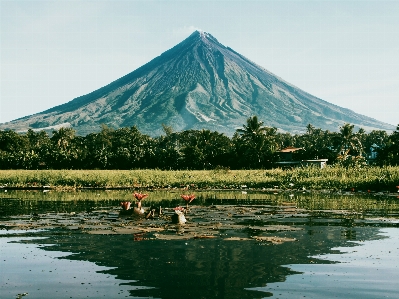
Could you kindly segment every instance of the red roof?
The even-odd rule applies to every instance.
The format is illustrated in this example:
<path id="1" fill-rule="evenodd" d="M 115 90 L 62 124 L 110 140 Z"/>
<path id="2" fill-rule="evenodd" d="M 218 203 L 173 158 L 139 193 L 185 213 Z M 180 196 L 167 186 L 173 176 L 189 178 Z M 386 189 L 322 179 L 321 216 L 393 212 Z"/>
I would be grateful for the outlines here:
<path id="1" fill-rule="evenodd" d="M 299 150 L 301 150 L 304 148 L 301 148 L 289 147 L 291 146 L 287 147 L 279 151 L 279 152 L 286 153 L 295 152 Z"/>

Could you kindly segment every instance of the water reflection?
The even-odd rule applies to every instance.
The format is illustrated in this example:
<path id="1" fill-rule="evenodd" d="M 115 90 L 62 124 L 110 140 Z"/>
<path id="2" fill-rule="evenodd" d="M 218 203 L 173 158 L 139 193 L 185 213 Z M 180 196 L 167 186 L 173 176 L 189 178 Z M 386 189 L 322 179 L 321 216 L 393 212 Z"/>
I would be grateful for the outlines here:
<path id="1" fill-rule="evenodd" d="M 39 245 L 42 250 L 55 253 L 56 259 L 90 262 L 104 268 L 99 272 L 120 282 L 124 281 L 130 296 L 144 298 L 261 298 L 272 296 L 273 292 L 258 289 L 273 283 L 286 281 L 289 276 L 301 273 L 292 269 L 288 264 L 330 264 L 328 260 L 317 258 L 313 256 L 335 252 L 331 249 L 340 246 L 353 246 L 342 233 L 341 227 L 306 227 L 302 230 L 289 232 L 289 236 L 297 238 L 298 242 L 289 242 L 278 245 L 270 245 L 254 241 L 229 241 L 218 239 L 172 241 L 152 240 L 135 241 L 134 235 L 90 235 L 75 233 L 65 234 L 54 231 L 40 234 L 46 239 L 31 239 L 23 242 Z M 378 229 L 371 227 L 353 229 L 358 239 L 364 240 L 379 239 Z M 76 272 L 85 271 L 84 267 L 75 269 Z M 49 282 L 48 288 L 57 287 Z M 54 268 L 58 267 L 55 262 Z M 55 296 L 51 298 L 62 298 Z"/>
<path id="2" fill-rule="evenodd" d="M 196 191 L 197 197 L 193 203 L 202 205 L 223 204 L 239 205 L 254 204 L 267 204 L 279 206 L 287 204 L 293 204 L 297 207 L 315 212 L 319 211 L 320 216 L 323 217 L 335 210 L 345 210 L 351 212 L 355 212 L 368 217 L 399 217 L 399 199 L 394 196 L 389 196 L 382 194 L 352 193 L 338 194 L 334 193 L 286 192 L 275 193 L 255 191 Z M 120 201 L 133 201 L 132 190 L 85 190 L 65 192 L 50 191 L 46 192 L 35 190 L 10 190 L 6 191 L 0 189 L 0 217 L 34 213 L 59 212 L 75 212 L 88 211 L 102 207 L 119 206 Z M 179 195 L 185 192 L 181 190 L 171 190 L 167 191 L 151 191 L 148 198 L 142 204 L 146 206 L 159 205 L 166 207 L 173 207 L 183 203 Z"/>
<path id="3" fill-rule="evenodd" d="M 112 275 L 100 273 L 109 268 L 97 265 L 88 261 L 75 261 L 65 258 L 70 253 L 58 251 L 49 252 L 41 245 L 35 244 L 41 237 L 9 237 L 5 238 L 0 238 L 1 257 L 0 266 L 0 292 L 1 298 L 28 298 L 32 299 L 55 298 L 115 298 L 128 297 L 132 288 L 127 281 L 122 281 L 117 279 Z"/>
<path id="4" fill-rule="evenodd" d="M 166 240 L 153 238 L 153 233 L 142 232 L 133 234 L 100 235 L 86 233 L 82 230 L 56 228 L 38 232 L 0 232 L 2 256 L 1 267 L 1 280 L 6 282 L 0 289 L 1 293 L 15 295 L 28 291 L 30 298 L 119 298 L 123 297 L 148 298 L 261 298 L 274 296 L 284 298 L 296 297 L 295 289 L 313 266 L 318 266 L 325 271 L 334 271 L 328 266 L 340 259 L 326 258 L 343 250 L 338 248 L 359 246 L 358 242 L 381 241 L 384 237 L 379 234 L 381 227 L 397 227 L 398 203 L 396 198 L 368 196 L 315 194 L 273 194 L 261 193 L 243 194 L 239 192 L 197 192 L 196 205 L 233 205 L 244 206 L 257 205 L 258 209 L 251 217 L 235 218 L 238 224 L 247 228 L 227 231 L 219 230 L 215 239 Z M 92 211 L 104 207 L 118 207 L 120 201 L 132 199 L 130 191 L 57 193 L 53 192 L 19 192 L 0 193 L 0 222 L 16 215 L 31 215 L 37 213 L 63 213 Z M 278 245 L 254 240 L 239 241 L 225 240 L 222 235 L 231 234 L 249 238 L 257 234 L 255 227 L 275 225 L 294 226 L 299 229 L 262 232 L 283 238 L 296 238 L 295 242 L 284 242 Z M 151 193 L 145 205 L 155 204 L 170 207 L 182 203 L 180 191 L 165 193 Z M 331 273 L 327 272 L 318 276 L 317 284 L 325 285 L 329 283 Z M 306 292 L 307 297 L 326 298 L 322 291 L 316 293 Z M 124 221 L 114 219 L 113 226 L 123 225 Z M 353 272 L 363 272 L 360 264 Z M 42 238 L 27 238 L 32 236 L 39 236 Z M 221 210 L 215 209 L 215 216 Z"/>
<path id="5" fill-rule="evenodd" d="M 270 283 L 266 286 L 253 288 L 253 290 L 262 291 L 266 293 L 274 293 L 278 299 L 301 298 L 344 298 L 351 299 L 360 298 L 364 299 L 387 298 L 398 298 L 397 283 L 399 276 L 399 236 L 396 228 L 383 228 L 380 232 L 383 239 L 359 241 L 353 242 L 353 247 L 342 247 L 334 248 L 334 253 L 316 256 L 324 260 L 337 261 L 333 264 L 316 264 L 287 265 L 292 269 L 304 273 L 300 275 L 289 276 L 284 283 Z"/>

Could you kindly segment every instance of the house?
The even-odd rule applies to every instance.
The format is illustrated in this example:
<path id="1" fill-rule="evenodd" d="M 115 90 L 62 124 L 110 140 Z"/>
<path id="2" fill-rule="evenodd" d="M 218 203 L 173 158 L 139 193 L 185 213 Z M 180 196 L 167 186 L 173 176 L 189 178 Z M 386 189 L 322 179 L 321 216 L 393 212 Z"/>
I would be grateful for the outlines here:
<path id="1" fill-rule="evenodd" d="M 314 159 L 312 160 L 301 160 L 301 165 L 304 166 L 314 166 L 318 167 L 322 169 L 326 167 L 328 159 Z"/>
<path id="2" fill-rule="evenodd" d="M 298 153 L 304 149 L 302 148 L 297 148 L 289 146 L 279 151 L 276 152 L 279 153 L 280 160 L 283 161 L 293 161 L 295 156 L 295 153 Z"/>
<path id="3" fill-rule="evenodd" d="M 301 166 L 315 166 L 321 168 L 322 168 L 326 167 L 328 159 L 313 159 L 307 160 L 295 159 L 296 154 L 298 154 L 305 149 L 302 148 L 288 147 L 285 148 L 277 152 L 279 156 L 280 160 L 280 161 L 275 163 L 278 167 L 287 168 L 291 168 Z"/>

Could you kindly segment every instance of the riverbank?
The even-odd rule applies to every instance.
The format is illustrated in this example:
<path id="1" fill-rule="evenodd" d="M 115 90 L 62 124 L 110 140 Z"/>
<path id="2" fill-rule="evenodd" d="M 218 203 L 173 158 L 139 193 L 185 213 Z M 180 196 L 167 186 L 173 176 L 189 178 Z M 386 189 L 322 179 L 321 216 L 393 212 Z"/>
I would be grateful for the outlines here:
<path id="1" fill-rule="evenodd" d="M 59 190 L 82 189 L 167 189 L 176 188 L 192 190 L 203 189 L 240 189 L 321 190 L 342 190 L 372 192 L 387 192 L 394 193 L 399 190 L 399 167 L 369 167 L 358 169 L 348 169 L 341 167 L 329 167 L 322 169 L 310 168 L 299 168 L 288 170 L 275 169 L 271 170 L 231 170 L 227 169 L 198 171 L 194 170 L 167 171 L 159 170 L 0 170 L 0 189 L 55 189 Z"/>

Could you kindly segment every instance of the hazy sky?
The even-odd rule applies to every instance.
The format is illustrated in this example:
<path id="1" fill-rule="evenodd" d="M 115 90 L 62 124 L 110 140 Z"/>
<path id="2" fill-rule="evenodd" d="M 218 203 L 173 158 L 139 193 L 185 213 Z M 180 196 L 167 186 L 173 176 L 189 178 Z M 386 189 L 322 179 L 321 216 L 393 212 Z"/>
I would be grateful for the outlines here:
<path id="1" fill-rule="evenodd" d="M 1 19 L 0 36 L 1 53 L 0 118 L 1 123 L 45 110 L 97 89 L 131 72 L 180 42 L 197 29 L 209 32 L 221 42 L 292 84 L 324 100 L 396 126 L 399 122 L 399 1 L 367 0 L 349 1 L 309 0 L 305 1 L 263 0 L 254 1 L 246 0 L 179 1 L 175 0 L 83 1 L 0 0 Z"/>

